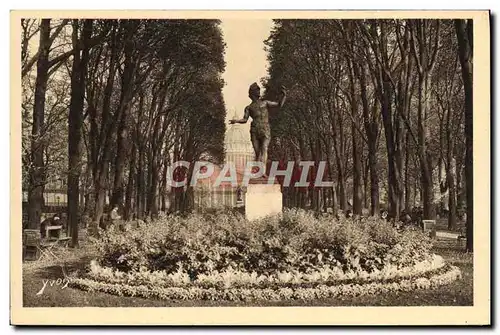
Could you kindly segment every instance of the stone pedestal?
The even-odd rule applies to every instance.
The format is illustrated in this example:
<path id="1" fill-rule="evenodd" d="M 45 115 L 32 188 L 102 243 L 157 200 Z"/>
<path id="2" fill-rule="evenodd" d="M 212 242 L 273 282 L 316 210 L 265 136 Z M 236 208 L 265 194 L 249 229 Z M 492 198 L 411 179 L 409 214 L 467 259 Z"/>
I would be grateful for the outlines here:
<path id="1" fill-rule="evenodd" d="M 434 220 L 422 220 L 423 228 L 423 232 L 427 234 L 432 238 L 436 238 L 436 221 Z"/>
<path id="2" fill-rule="evenodd" d="M 248 220 L 254 220 L 270 215 L 277 214 L 282 212 L 282 196 L 280 184 L 274 184 L 268 185 L 266 180 L 252 180 L 247 187 L 247 190 L 245 196 L 245 215 Z"/>

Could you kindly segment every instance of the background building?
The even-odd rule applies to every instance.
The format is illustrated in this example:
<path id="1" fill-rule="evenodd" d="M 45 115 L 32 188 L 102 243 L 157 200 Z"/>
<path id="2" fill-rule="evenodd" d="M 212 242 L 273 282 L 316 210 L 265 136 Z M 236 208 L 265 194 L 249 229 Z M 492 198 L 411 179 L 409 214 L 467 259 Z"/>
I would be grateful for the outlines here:
<path id="1" fill-rule="evenodd" d="M 235 207 L 239 204 L 237 202 L 238 194 L 238 188 L 227 182 L 223 182 L 219 187 L 214 187 L 217 178 L 220 174 L 222 170 L 222 166 L 216 166 L 213 175 L 209 178 L 199 180 L 195 190 L 195 207 L 198 209 L 204 208 Z M 224 164 L 232 163 L 236 168 L 238 183 L 240 185 L 244 175 L 244 171 L 247 161 L 254 161 L 254 152 L 249 137 L 241 125 L 236 124 L 234 125 L 229 125 L 226 132 L 225 145 L 226 155 Z M 245 188 L 241 188 L 241 198 L 244 202 L 244 196 Z"/>

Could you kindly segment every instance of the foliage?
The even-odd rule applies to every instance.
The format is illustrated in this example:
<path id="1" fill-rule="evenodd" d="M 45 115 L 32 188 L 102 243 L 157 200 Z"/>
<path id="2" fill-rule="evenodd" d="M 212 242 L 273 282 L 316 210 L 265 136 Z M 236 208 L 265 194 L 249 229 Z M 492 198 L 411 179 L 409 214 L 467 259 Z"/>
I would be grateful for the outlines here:
<path id="1" fill-rule="evenodd" d="M 345 211 L 351 206 L 354 214 L 361 214 L 363 206 L 371 209 L 371 214 L 378 214 L 379 202 L 388 202 L 390 215 L 397 219 L 403 209 L 421 205 L 426 219 L 435 219 L 434 206 L 447 202 L 450 209 L 450 230 L 455 225 L 456 203 L 464 200 L 457 196 L 464 188 L 463 180 L 464 152 L 464 84 L 459 74 L 458 43 L 452 20 L 400 19 L 359 19 L 355 20 L 323 19 L 312 20 L 276 19 L 269 38 L 265 42 L 269 64 L 268 75 L 263 84 L 266 88 L 266 98 L 275 99 L 278 87 L 286 86 L 289 92 L 286 104 L 270 119 L 272 132 L 269 154 L 273 159 L 282 161 L 301 160 L 328 161 L 329 180 L 335 180 L 337 186 L 335 194 L 323 196 L 328 207 L 339 208 Z M 315 207 L 317 193 L 309 192 L 304 194 L 306 201 L 298 201 L 295 193 L 291 191 L 286 205 Z M 448 190 L 438 190 L 445 181 L 450 185 Z"/>
<path id="2" fill-rule="evenodd" d="M 77 182 L 68 183 L 68 192 L 74 195 L 83 193 L 84 202 L 80 204 L 80 197 L 68 197 L 72 209 L 84 209 L 87 215 L 93 214 L 91 225 L 94 231 L 103 214 L 106 190 L 112 190 L 109 204 L 126 208 L 124 218 L 150 216 L 155 217 L 166 202 L 167 169 L 171 162 L 182 160 L 193 162 L 203 158 L 218 163 L 224 160 L 225 107 L 222 95 L 225 46 L 218 20 L 96 19 L 22 19 L 22 66 L 23 98 L 22 102 L 23 188 L 29 194 L 28 220 L 33 229 L 40 224 L 40 210 L 34 210 L 35 206 L 42 207 L 44 187 L 51 188 L 50 181 L 73 177 Z M 77 213 L 71 209 L 70 226 L 77 226 Z M 30 52 L 47 44 L 48 55 Z M 43 39 L 36 41 L 41 22 L 45 22 Z M 43 66 L 43 77 L 37 69 L 38 65 Z"/>
<path id="3" fill-rule="evenodd" d="M 280 215 L 267 217 L 263 219 L 249 222 L 239 213 L 231 212 L 212 214 L 193 214 L 183 217 L 171 215 L 141 226 L 137 229 L 125 232 L 106 232 L 96 242 L 100 255 L 101 264 L 125 272 L 146 269 L 150 271 L 164 271 L 168 274 L 185 271 L 193 278 L 216 271 L 221 272 L 231 269 L 266 275 L 281 271 L 296 271 L 305 272 L 326 267 L 337 267 L 345 272 L 352 271 L 374 272 L 390 265 L 398 267 L 409 266 L 429 258 L 431 245 L 429 238 L 419 231 L 410 228 L 399 230 L 382 220 L 374 218 L 364 219 L 337 218 L 327 215 L 318 216 L 303 210 L 287 210 Z"/>

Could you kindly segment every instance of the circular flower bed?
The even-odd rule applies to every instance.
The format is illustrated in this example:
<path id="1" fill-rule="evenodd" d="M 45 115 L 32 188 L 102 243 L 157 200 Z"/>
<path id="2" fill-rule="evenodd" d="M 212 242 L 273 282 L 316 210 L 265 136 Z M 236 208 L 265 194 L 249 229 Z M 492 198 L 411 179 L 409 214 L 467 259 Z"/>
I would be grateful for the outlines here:
<path id="1" fill-rule="evenodd" d="M 418 230 L 409 229 L 399 230 L 384 221 L 373 218 L 357 220 L 318 215 L 300 210 L 287 210 L 282 215 L 249 222 L 236 213 L 219 213 L 211 215 L 193 215 L 186 218 L 176 217 L 167 217 L 140 227 L 132 231 L 116 233 L 106 232 L 96 243 L 102 257 L 92 262 L 88 272 L 79 278 L 73 278 L 70 285 L 91 291 L 101 291 L 119 295 L 151 297 L 162 299 L 229 300 L 243 300 L 319 299 L 347 295 L 378 294 L 393 291 L 406 291 L 446 284 L 460 277 L 460 270 L 445 263 L 441 257 L 430 253 L 431 241 Z"/>

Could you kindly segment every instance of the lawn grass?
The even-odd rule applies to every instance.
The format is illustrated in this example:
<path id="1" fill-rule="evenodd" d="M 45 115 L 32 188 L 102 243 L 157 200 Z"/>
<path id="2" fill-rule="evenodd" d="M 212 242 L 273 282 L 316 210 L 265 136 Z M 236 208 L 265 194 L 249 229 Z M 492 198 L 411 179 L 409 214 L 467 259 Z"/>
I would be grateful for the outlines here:
<path id="1" fill-rule="evenodd" d="M 40 261 L 23 264 L 23 307 L 165 307 L 230 306 L 473 306 L 473 256 L 463 251 L 463 246 L 457 245 L 457 241 L 450 239 L 441 239 L 436 242 L 433 252 L 443 256 L 447 262 L 459 267 L 462 272 L 462 278 L 450 284 L 433 289 L 422 289 L 409 292 L 397 292 L 381 295 L 369 295 L 357 297 L 340 297 L 332 299 L 316 300 L 310 300 L 243 302 L 221 301 L 182 301 L 147 299 L 134 297 L 121 297 L 99 292 L 87 292 L 68 287 L 62 288 L 64 284 L 50 286 L 48 283 L 42 294 L 36 295 L 43 286 L 44 281 L 51 280 L 56 280 L 63 277 L 63 271 L 67 273 L 83 269 L 89 264 L 93 254 L 89 247 L 84 245 L 81 249 L 60 251 L 59 258 L 64 260 L 64 268 L 59 261 Z"/>

